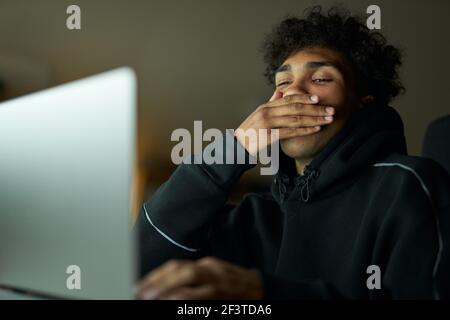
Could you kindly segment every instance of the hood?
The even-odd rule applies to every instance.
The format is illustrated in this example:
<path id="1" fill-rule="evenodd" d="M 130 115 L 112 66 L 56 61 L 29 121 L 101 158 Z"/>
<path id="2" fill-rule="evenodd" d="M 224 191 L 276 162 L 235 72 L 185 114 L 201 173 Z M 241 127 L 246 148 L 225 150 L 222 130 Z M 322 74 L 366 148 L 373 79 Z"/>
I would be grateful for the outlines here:
<path id="1" fill-rule="evenodd" d="M 304 202 L 308 202 L 316 196 L 325 192 L 338 182 L 345 182 L 346 178 L 354 177 L 357 172 L 369 166 L 392 153 L 406 154 L 406 144 L 403 124 L 398 112 L 391 107 L 377 104 L 373 102 L 358 110 L 351 116 L 342 130 L 337 133 L 305 169 L 303 176 L 298 176 L 295 171 L 295 164 L 294 159 L 288 157 L 280 149 L 280 169 L 272 182 L 272 193 L 275 199 L 280 203 L 289 197 L 295 197 Z"/>

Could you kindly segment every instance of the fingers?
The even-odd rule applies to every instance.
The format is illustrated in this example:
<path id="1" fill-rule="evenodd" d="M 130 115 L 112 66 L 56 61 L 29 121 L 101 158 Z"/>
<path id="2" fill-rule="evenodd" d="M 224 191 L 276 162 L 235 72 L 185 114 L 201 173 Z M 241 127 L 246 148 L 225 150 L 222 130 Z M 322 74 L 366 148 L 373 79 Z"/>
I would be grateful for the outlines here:
<path id="1" fill-rule="evenodd" d="M 319 102 L 319 98 L 317 95 L 303 94 L 296 94 L 294 95 L 287 95 L 281 98 L 281 97 L 275 100 L 272 100 L 268 102 L 265 106 L 272 107 L 277 107 L 283 105 L 291 104 L 295 103 L 304 104 L 316 104 Z M 274 97 L 278 91 L 278 89 L 274 94 L 273 98 Z"/>
<path id="2" fill-rule="evenodd" d="M 161 299 L 176 300 L 203 300 L 214 299 L 216 296 L 216 290 L 214 286 L 208 285 L 196 287 L 184 287 L 180 288 L 175 292 L 171 292 L 166 295 L 161 297 Z"/>
<path id="3" fill-rule="evenodd" d="M 203 267 L 192 261 L 183 261 L 171 260 L 154 271 L 142 281 L 139 287 L 139 297 L 146 300 L 155 299 L 163 299 L 175 290 L 185 287 L 196 286 L 208 281 L 210 277 L 210 273 L 208 269 Z"/>
<path id="4" fill-rule="evenodd" d="M 281 99 L 275 99 L 280 96 L 277 90 L 271 98 L 271 102 L 261 106 L 257 111 L 259 114 L 258 116 L 271 128 L 291 127 L 302 126 L 317 126 L 329 124 L 334 120 L 334 115 L 335 111 L 333 107 L 315 104 L 311 104 L 311 96 L 306 94 L 300 95 L 294 95 L 286 96 Z M 318 96 L 313 96 L 317 99 L 312 100 L 318 101 Z M 305 103 L 306 99 L 309 102 Z"/>
<path id="5" fill-rule="evenodd" d="M 139 299 L 212 299 L 217 298 L 226 299 L 230 298 L 245 299 L 260 299 L 263 295 L 261 278 L 258 272 L 253 270 L 249 270 L 212 257 L 208 257 L 195 261 L 172 261 L 160 267 L 145 278 L 140 287 Z"/>
<path id="6" fill-rule="evenodd" d="M 198 285 L 204 282 L 207 277 L 207 270 L 203 270 L 193 265 L 190 267 L 184 268 L 177 274 L 169 275 L 162 279 L 154 286 L 154 290 L 153 294 L 160 299 L 162 299 L 173 291 L 183 287 L 187 287 L 194 286 Z"/>
<path id="7" fill-rule="evenodd" d="M 321 130 L 321 126 L 317 126 L 313 127 L 308 127 L 294 128 L 296 127 L 290 128 L 284 128 L 278 129 L 279 131 L 279 138 L 280 140 L 310 135 L 315 133 Z"/>
<path id="8" fill-rule="evenodd" d="M 333 121 L 333 116 L 320 117 L 298 116 L 284 116 L 282 117 L 275 117 L 271 119 L 271 128 L 284 128 L 307 127 L 312 127 L 326 125 Z"/>
<path id="9" fill-rule="evenodd" d="M 153 299 L 177 287 L 191 285 L 199 281 L 198 278 L 199 274 L 194 271 L 193 262 L 187 261 L 171 260 L 149 274 L 141 283 L 139 287 L 140 297 L 143 299 Z"/>
<path id="10" fill-rule="evenodd" d="M 334 119 L 334 108 L 325 106 L 297 104 L 291 104 L 278 107 L 265 107 L 258 110 L 257 121 L 259 121 L 260 125 L 266 128 L 299 127 L 303 126 L 306 127 L 326 125 L 331 123 Z"/>
<path id="11" fill-rule="evenodd" d="M 334 108 L 330 106 L 316 105 L 307 104 L 293 103 L 294 104 L 283 105 L 275 108 L 271 107 L 266 107 L 265 112 L 269 113 L 271 117 L 282 116 L 290 116 L 288 115 L 295 116 L 299 115 L 306 116 L 332 116 L 335 112 Z"/>
<path id="12" fill-rule="evenodd" d="M 184 262 L 185 261 L 175 260 L 171 260 L 162 265 L 158 268 L 153 271 L 149 274 L 139 283 L 138 290 L 140 292 L 142 292 L 151 287 L 153 284 L 157 282 L 168 274 L 175 273 L 183 266 Z"/>

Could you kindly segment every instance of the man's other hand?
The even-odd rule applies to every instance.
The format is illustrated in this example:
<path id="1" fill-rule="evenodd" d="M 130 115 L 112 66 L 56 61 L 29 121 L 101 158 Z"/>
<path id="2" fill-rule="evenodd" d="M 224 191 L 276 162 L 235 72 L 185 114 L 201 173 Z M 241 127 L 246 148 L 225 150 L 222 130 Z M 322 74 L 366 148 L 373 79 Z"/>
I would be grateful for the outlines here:
<path id="1" fill-rule="evenodd" d="M 138 298 L 146 300 L 155 299 L 261 299 L 263 294 L 262 291 L 262 283 L 258 272 L 253 270 L 249 270 L 233 264 L 211 257 L 206 257 L 196 261 L 182 260 L 171 260 L 164 264 L 147 275 L 140 283 L 138 287 Z"/>

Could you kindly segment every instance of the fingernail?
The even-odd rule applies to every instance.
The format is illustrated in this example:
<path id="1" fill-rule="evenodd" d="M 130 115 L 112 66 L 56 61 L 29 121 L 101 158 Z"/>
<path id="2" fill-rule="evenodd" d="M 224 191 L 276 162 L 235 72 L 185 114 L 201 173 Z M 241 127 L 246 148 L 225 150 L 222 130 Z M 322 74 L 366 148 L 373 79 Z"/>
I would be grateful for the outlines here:
<path id="1" fill-rule="evenodd" d="M 319 130 L 322 128 L 319 126 L 315 126 L 314 129 L 318 131 Z"/>
<path id="2" fill-rule="evenodd" d="M 327 113 L 332 114 L 334 113 L 334 108 L 330 107 L 327 107 L 326 110 Z"/>
<path id="3" fill-rule="evenodd" d="M 331 116 L 326 116 L 324 117 L 326 121 L 332 121 L 333 119 L 333 117 Z"/>
<path id="4" fill-rule="evenodd" d="M 153 290 L 148 290 L 142 294 L 141 297 L 142 300 L 151 300 L 155 298 L 156 298 L 157 294 L 157 291 Z"/>
<path id="5" fill-rule="evenodd" d="M 317 95 L 312 95 L 311 97 L 310 95 L 310 100 L 313 102 L 318 102 L 319 98 Z"/>

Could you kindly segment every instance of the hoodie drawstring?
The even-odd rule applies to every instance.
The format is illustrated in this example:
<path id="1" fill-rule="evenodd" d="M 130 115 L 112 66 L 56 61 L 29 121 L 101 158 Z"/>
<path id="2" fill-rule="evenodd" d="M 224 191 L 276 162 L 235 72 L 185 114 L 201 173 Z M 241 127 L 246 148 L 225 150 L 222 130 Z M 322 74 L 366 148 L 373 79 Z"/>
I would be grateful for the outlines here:
<path id="1" fill-rule="evenodd" d="M 284 201 L 288 190 L 287 191 L 287 186 L 289 183 L 289 177 L 282 175 L 279 176 L 275 178 L 275 183 L 277 184 L 278 182 L 278 186 L 280 197 L 281 204 Z"/>
<path id="2" fill-rule="evenodd" d="M 309 166 L 305 166 L 304 174 L 298 179 L 296 179 L 296 187 L 300 186 L 300 195 L 303 202 L 308 202 L 310 197 L 310 188 L 312 183 L 314 179 L 318 177 L 320 171 Z"/>
<path id="3" fill-rule="evenodd" d="M 306 165 L 303 175 L 295 179 L 295 186 L 300 189 L 300 194 L 302 202 L 308 202 L 310 197 L 310 190 L 312 183 L 319 175 L 319 170 Z M 275 184 L 278 184 L 278 189 L 280 196 L 280 202 L 282 203 L 286 198 L 288 191 L 287 185 L 288 186 L 290 182 L 289 177 L 285 175 L 281 174 L 274 179 Z"/>

